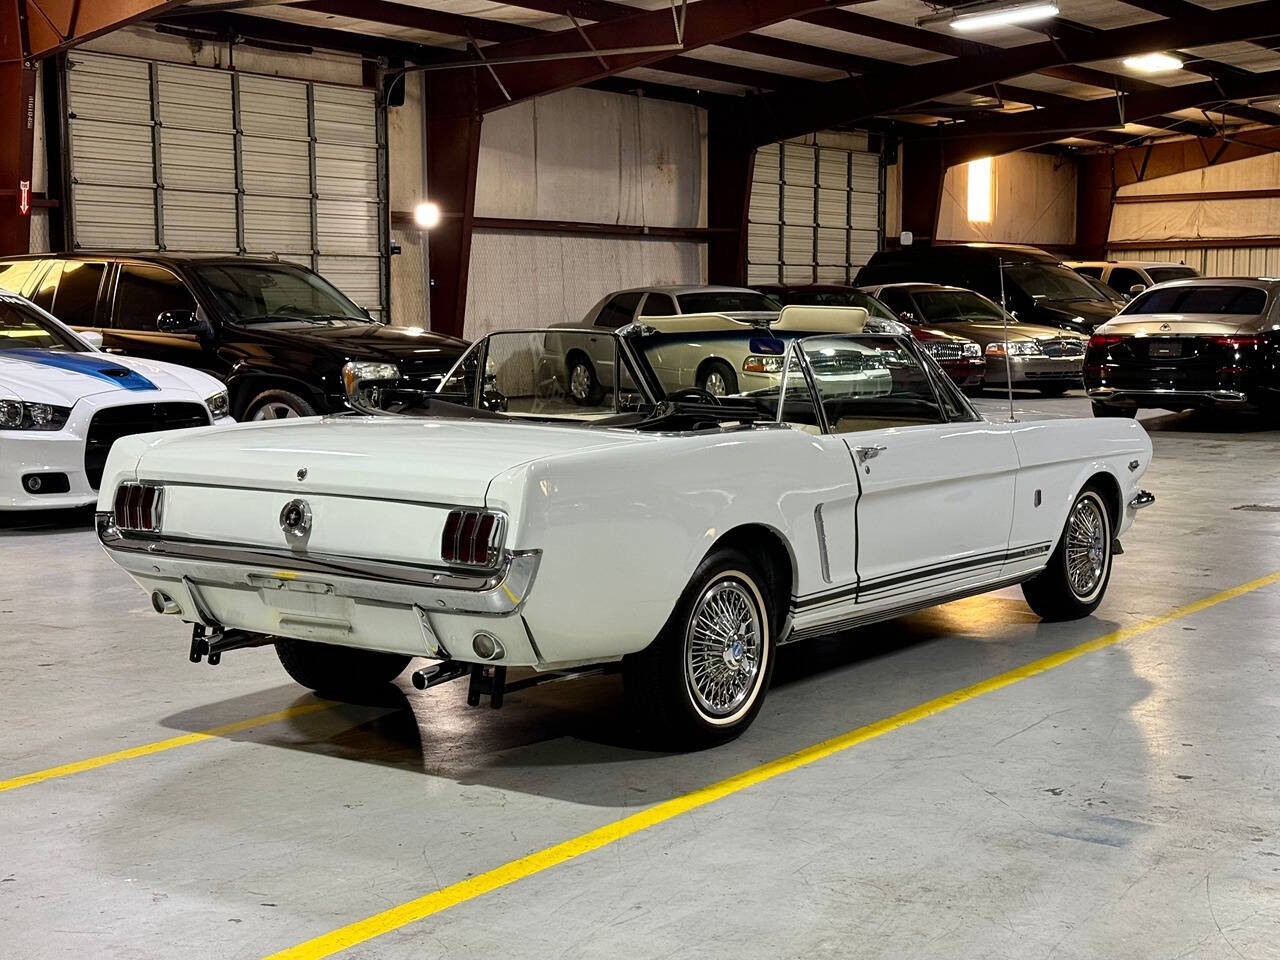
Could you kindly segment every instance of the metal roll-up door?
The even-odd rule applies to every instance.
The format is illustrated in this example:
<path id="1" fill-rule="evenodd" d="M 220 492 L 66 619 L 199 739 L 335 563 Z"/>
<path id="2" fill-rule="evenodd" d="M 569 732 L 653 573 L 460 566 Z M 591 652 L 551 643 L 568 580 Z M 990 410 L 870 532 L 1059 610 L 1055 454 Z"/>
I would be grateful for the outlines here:
<path id="1" fill-rule="evenodd" d="M 77 248 L 157 249 L 155 193 L 156 188 L 150 69 L 148 62 L 75 53 L 68 59 L 67 104 L 70 151 L 70 211 Z"/>
<path id="2" fill-rule="evenodd" d="M 881 159 L 878 153 L 793 142 L 765 146 L 757 151 L 748 216 L 748 283 L 852 282 L 857 270 L 879 248 L 883 230 L 881 208 Z"/>
<path id="3" fill-rule="evenodd" d="M 269 255 L 315 268 L 376 316 L 385 310 L 386 223 L 384 123 L 372 90 L 75 51 L 68 60 L 69 163 L 71 176 L 70 234 L 74 248 Z"/>

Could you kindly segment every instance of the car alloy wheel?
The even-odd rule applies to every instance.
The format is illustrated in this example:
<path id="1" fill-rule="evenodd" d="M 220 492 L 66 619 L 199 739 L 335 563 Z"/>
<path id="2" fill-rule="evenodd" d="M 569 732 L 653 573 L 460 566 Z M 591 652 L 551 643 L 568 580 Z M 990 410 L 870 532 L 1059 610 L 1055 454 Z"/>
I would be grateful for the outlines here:
<path id="1" fill-rule="evenodd" d="M 299 412 L 288 404 L 280 401 L 270 401 L 260 405 L 250 419 L 255 421 L 300 418 Z"/>
<path id="2" fill-rule="evenodd" d="M 573 367 L 570 374 L 570 391 L 575 400 L 583 404 L 591 393 L 593 377 L 592 373 L 584 362 L 579 361 Z"/>
<path id="3" fill-rule="evenodd" d="M 1087 490 L 1074 504 L 1067 525 L 1065 551 L 1065 562 L 1068 584 L 1073 594 L 1086 604 L 1095 597 L 1103 582 L 1110 551 L 1110 532 L 1106 509 L 1096 493 Z"/>
<path id="4" fill-rule="evenodd" d="M 713 371 L 706 377 L 704 388 L 710 394 L 717 397 L 722 397 L 726 395 L 728 391 L 723 376 L 719 372 Z"/>
<path id="5" fill-rule="evenodd" d="M 695 603 L 686 628 L 685 645 L 685 677 L 688 691 L 698 712 L 710 723 L 720 725 L 732 724 L 749 708 L 758 694 L 767 655 L 767 623 L 761 598 L 751 580 L 736 571 L 727 571 L 708 585 Z"/>

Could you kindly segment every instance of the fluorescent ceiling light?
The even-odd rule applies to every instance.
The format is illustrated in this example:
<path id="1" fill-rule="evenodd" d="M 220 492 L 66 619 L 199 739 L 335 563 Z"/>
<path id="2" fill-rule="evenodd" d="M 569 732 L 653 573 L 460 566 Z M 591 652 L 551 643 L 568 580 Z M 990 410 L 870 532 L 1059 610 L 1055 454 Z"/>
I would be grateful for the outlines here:
<path id="1" fill-rule="evenodd" d="M 1124 59 L 1123 64 L 1127 69 L 1145 73 L 1151 73 L 1168 72 L 1181 69 L 1184 63 L 1178 58 L 1168 54 L 1158 52 L 1138 56 L 1134 56 Z"/>
<path id="2" fill-rule="evenodd" d="M 1054 17 L 1059 13 L 1058 3 L 1051 2 L 1037 2 L 1000 6 L 987 6 L 968 12 L 957 11 L 948 23 L 952 29 L 961 32 L 972 32 L 992 29 L 1042 20 Z"/>

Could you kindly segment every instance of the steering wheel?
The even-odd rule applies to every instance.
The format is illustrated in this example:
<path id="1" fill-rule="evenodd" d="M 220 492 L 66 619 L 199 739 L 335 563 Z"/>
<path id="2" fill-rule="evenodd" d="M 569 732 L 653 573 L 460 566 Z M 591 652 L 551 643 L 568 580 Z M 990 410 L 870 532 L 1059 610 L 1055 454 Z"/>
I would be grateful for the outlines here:
<path id="1" fill-rule="evenodd" d="M 685 400 L 694 400 L 719 406 L 722 402 L 717 396 L 700 387 L 687 387 L 668 394 L 664 399 L 674 402 Z"/>

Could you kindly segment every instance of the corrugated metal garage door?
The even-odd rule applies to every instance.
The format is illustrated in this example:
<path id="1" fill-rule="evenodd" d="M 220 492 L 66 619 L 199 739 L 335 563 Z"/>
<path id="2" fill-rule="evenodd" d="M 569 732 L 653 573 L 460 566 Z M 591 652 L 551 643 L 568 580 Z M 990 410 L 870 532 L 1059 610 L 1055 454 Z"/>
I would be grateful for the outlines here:
<path id="1" fill-rule="evenodd" d="M 359 303 L 378 314 L 385 308 L 383 130 L 374 91 L 79 52 L 70 56 L 67 82 L 71 179 L 71 235 L 75 248 L 270 255 L 312 266 Z"/>
<path id="2" fill-rule="evenodd" d="M 879 247 L 883 232 L 881 159 L 878 153 L 784 141 L 757 150 L 749 214 L 748 255 L 748 279 L 750 283 L 851 282 L 856 271 Z"/>

